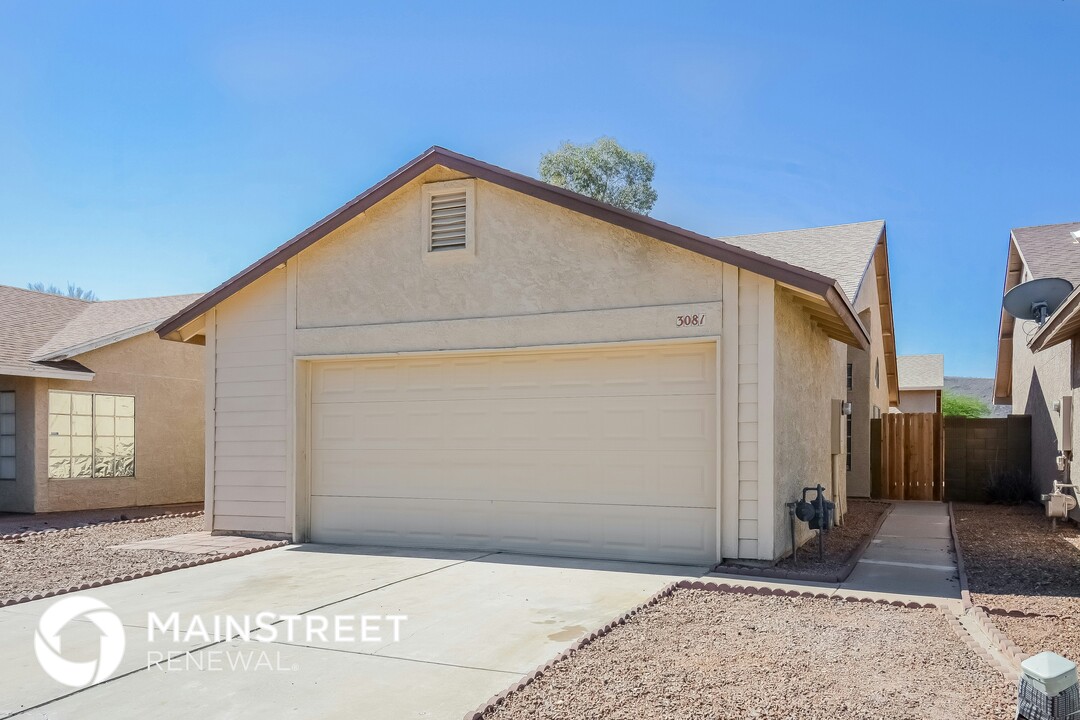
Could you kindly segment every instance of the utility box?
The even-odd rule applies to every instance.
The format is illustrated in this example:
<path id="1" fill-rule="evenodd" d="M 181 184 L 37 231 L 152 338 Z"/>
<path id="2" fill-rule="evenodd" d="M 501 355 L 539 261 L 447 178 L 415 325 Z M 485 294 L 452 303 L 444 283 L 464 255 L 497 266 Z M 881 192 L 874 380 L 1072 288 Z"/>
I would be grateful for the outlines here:
<path id="1" fill-rule="evenodd" d="M 1080 687 L 1077 683 L 1076 664 L 1052 652 L 1043 652 L 1029 658 L 1021 663 L 1022 672 L 1018 697 L 1017 717 L 1026 720 L 1064 720 L 1075 717 L 1080 711 Z"/>
<path id="2" fill-rule="evenodd" d="M 1062 397 L 1060 408 L 1061 421 L 1060 448 L 1061 452 L 1070 452 L 1073 450 L 1072 446 L 1073 428 L 1072 395 L 1067 395 Z"/>
<path id="3" fill-rule="evenodd" d="M 843 448 L 844 426 L 846 419 L 843 410 L 843 400 L 833 399 L 831 402 L 831 454 L 836 455 L 843 454 L 844 450 Z"/>

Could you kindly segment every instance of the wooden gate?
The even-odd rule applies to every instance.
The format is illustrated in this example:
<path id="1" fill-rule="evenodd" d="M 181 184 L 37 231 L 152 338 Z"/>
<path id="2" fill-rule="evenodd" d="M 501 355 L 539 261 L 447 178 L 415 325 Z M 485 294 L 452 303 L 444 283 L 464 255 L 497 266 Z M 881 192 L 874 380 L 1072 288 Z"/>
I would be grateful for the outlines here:
<path id="1" fill-rule="evenodd" d="M 944 467 L 942 417 L 939 413 L 891 413 L 882 416 L 880 423 L 880 447 L 874 482 L 875 497 L 894 500 L 942 500 L 944 496 Z"/>

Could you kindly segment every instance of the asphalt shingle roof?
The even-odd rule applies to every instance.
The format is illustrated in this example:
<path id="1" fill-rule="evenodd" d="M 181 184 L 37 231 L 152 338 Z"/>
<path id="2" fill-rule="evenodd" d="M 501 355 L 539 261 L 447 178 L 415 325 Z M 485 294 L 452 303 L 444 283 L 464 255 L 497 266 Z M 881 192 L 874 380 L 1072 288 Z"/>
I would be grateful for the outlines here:
<path id="1" fill-rule="evenodd" d="M 850 301 L 854 302 L 878 241 L 884 229 L 884 221 L 877 220 L 842 225 L 716 238 L 721 241 L 836 279 Z"/>
<path id="2" fill-rule="evenodd" d="M 185 295 L 127 300 L 92 302 L 8 286 L 0 286 L 0 374 L 21 374 L 33 371 L 35 366 L 58 367 L 50 361 L 64 357 L 64 351 L 161 321 L 194 301 L 200 295 Z"/>
<path id="3" fill-rule="evenodd" d="M 898 381 L 899 389 L 903 391 L 909 389 L 923 389 L 942 388 L 944 384 L 944 357 L 940 354 L 929 354 L 925 355 L 897 356 Z"/>
<path id="4" fill-rule="evenodd" d="M 1069 223 L 1019 228 L 1012 230 L 1013 236 L 1028 267 L 1034 278 L 1062 277 L 1072 282 L 1074 286 L 1080 284 L 1080 246 L 1070 233 L 1080 231 L 1080 222 Z"/>

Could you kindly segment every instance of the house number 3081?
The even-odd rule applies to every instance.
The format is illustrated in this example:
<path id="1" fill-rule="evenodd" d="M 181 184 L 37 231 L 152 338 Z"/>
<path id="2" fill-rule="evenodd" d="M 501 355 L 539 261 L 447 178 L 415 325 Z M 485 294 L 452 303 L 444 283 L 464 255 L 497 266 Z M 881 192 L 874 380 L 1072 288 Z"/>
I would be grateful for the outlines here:
<path id="1" fill-rule="evenodd" d="M 704 324 L 705 320 L 705 314 L 695 314 L 691 315 L 680 315 L 676 317 L 676 327 L 685 327 L 700 326 Z"/>

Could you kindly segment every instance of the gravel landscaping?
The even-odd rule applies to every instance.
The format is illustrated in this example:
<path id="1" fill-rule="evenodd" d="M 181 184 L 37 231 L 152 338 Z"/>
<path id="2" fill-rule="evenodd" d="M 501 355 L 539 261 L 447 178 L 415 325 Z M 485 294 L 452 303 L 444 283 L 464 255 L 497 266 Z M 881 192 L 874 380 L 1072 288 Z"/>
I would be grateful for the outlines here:
<path id="1" fill-rule="evenodd" d="M 824 561 L 818 561 L 818 539 L 814 537 L 800 548 L 797 563 L 789 556 L 772 565 L 776 569 L 814 575 L 834 575 L 842 570 L 863 541 L 874 531 L 880 517 L 889 507 L 891 503 L 867 500 L 850 499 L 848 503 L 848 511 L 844 518 L 844 525 L 832 528 L 824 537 Z M 736 561 L 723 563 L 719 568 L 720 572 L 729 567 L 738 568 L 740 564 Z"/>
<path id="2" fill-rule="evenodd" d="M 1034 617 L 1014 617 L 995 615 L 990 618 L 994 625 L 1002 632 L 1026 654 L 1032 655 L 1045 651 L 1052 651 L 1074 661 L 1080 661 L 1080 618 Z"/>
<path id="3" fill-rule="evenodd" d="M 1012 718 L 1016 696 L 1011 685 L 960 641 L 938 611 L 804 598 L 757 596 L 680 590 L 557 665 L 524 690 L 513 694 L 487 717 L 497 720 L 530 719 L 749 718 L 774 719 L 887 718 L 891 719 Z"/>
<path id="4" fill-rule="evenodd" d="M 137 523 L 109 524 L 60 531 L 0 542 L 0 600 L 26 596 L 154 569 L 192 560 L 193 555 L 168 551 L 117 549 L 110 546 L 203 530 L 205 523 L 204 516 L 168 518 Z"/>
<path id="5" fill-rule="evenodd" d="M 1008 506 L 956 504 L 954 510 L 957 531 L 967 571 L 969 587 L 975 605 L 1047 615 L 1072 616 L 1080 623 L 1080 534 L 1074 524 L 1059 522 L 1057 531 L 1052 531 L 1041 505 Z M 1014 636 L 1013 641 L 1022 646 Z"/>

